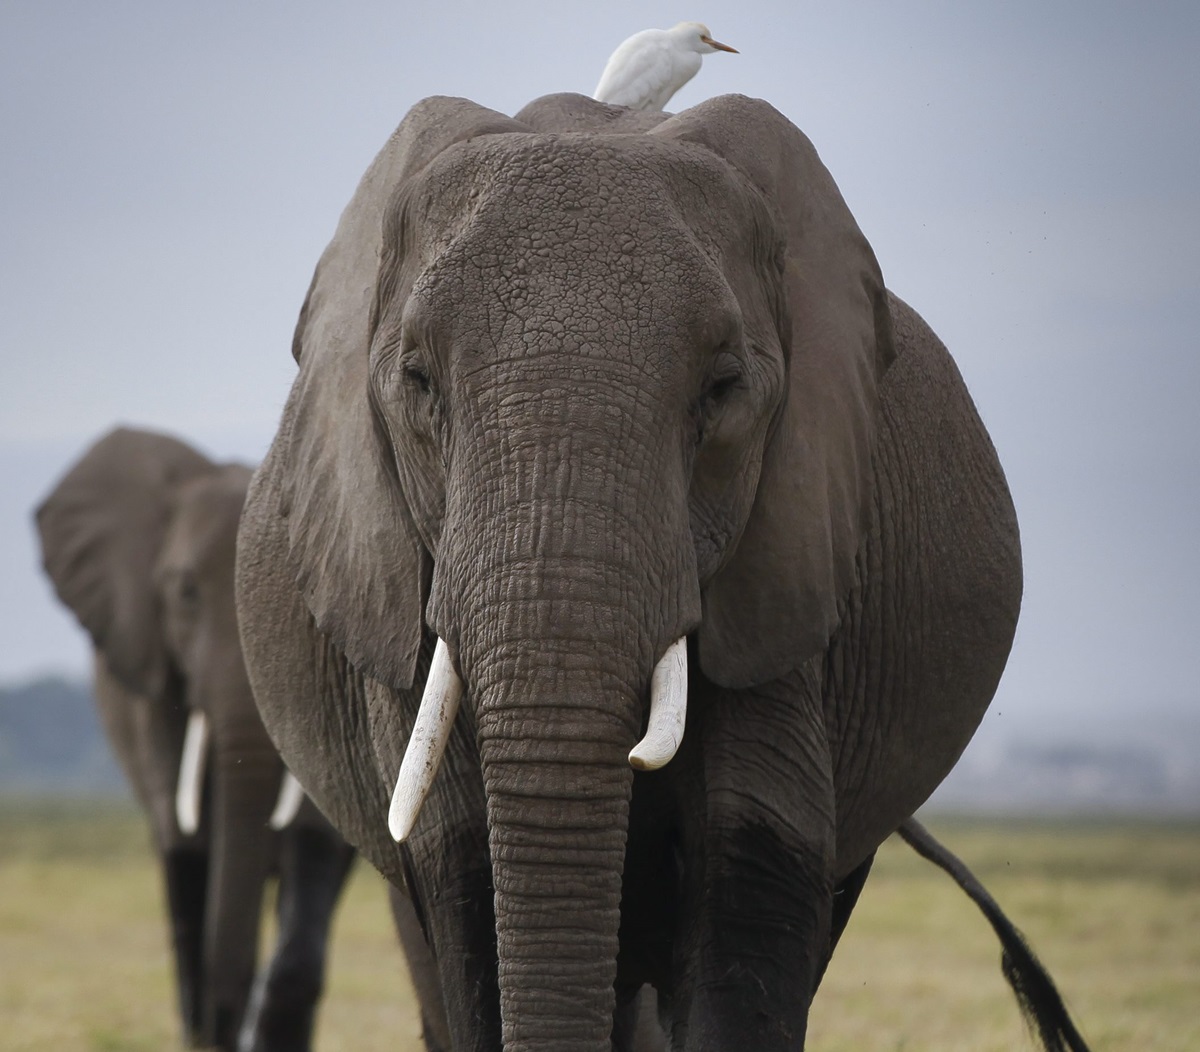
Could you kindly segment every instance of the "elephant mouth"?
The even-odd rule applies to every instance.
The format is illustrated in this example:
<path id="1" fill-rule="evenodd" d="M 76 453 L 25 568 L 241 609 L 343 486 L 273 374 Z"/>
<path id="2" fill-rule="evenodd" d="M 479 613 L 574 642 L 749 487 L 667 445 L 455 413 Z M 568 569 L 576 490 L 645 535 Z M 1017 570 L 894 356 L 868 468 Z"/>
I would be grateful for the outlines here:
<path id="1" fill-rule="evenodd" d="M 406 749 L 391 800 L 388 817 L 389 832 L 397 842 L 404 842 L 412 832 L 442 760 L 464 691 L 464 686 L 451 660 L 445 643 L 439 636 L 426 682 L 418 715 Z M 651 678 L 649 715 L 646 733 L 629 753 L 629 763 L 637 770 L 647 771 L 661 769 L 674 757 L 682 741 L 686 720 L 687 698 L 687 649 L 685 635 L 670 645 L 655 666 Z"/>

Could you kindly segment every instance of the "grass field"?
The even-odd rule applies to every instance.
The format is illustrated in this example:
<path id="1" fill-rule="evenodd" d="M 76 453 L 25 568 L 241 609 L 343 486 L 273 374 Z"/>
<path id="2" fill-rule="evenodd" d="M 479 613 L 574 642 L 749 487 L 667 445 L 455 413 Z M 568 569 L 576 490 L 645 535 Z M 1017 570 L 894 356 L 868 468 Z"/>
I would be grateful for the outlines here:
<path id="1" fill-rule="evenodd" d="M 1200 1049 L 1200 825 L 987 823 L 943 820 L 928 823 L 989 886 L 1053 972 L 1095 1052 Z M 157 1052 L 179 1048 L 158 884 L 140 818 L 125 808 L 0 804 L 0 1048 L 7 1052 Z M 813 1009 L 809 1047 L 817 1052 L 1002 1052 L 1033 1048 L 999 973 L 997 945 L 985 921 L 948 878 L 895 841 L 884 848 Z M 319 1052 L 416 1052 L 422 1047 L 401 958 L 393 940 L 382 878 L 360 863 L 337 918 L 328 989 L 318 1035 Z"/>

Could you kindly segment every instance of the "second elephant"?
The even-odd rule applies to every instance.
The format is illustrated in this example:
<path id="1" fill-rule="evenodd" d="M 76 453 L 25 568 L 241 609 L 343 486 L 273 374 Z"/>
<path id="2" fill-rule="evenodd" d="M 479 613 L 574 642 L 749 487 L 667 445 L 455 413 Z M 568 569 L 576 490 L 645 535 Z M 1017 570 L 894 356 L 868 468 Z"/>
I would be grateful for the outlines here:
<path id="1" fill-rule="evenodd" d="M 59 596 L 87 630 L 94 644 L 94 692 L 106 735 L 149 821 L 164 880 L 183 1031 L 190 1045 L 251 1052 L 301 1052 L 308 1049 L 324 971 L 324 952 L 330 919 L 354 853 L 308 801 L 281 833 L 268 828 L 284 776 L 284 766 L 261 723 L 248 684 L 238 636 L 233 590 L 234 544 L 251 470 L 239 465 L 217 465 L 173 437 L 122 427 L 101 438 L 68 472 L 36 511 L 45 565 Z M 252 999 L 264 883 L 272 871 L 279 871 L 279 943 Z M 186 738 L 194 777 L 179 783 Z"/>

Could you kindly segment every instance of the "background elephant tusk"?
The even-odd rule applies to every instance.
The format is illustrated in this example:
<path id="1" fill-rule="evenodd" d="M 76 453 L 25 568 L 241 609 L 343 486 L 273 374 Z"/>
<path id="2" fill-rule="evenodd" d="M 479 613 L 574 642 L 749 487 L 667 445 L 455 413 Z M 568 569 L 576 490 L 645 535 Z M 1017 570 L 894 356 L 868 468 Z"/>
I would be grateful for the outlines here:
<path id="1" fill-rule="evenodd" d="M 396 842 L 403 842 L 411 832 L 439 767 L 463 695 L 463 685 L 450 660 L 447 647 L 439 637 L 436 647 L 416 721 L 399 772 L 388 815 L 388 829 Z"/>
<path id="2" fill-rule="evenodd" d="M 274 809 L 268 821 L 269 826 L 272 830 L 280 831 L 287 827 L 295 818 L 298 813 L 305 796 L 304 789 L 290 771 L 285 770 L 281 784 L 278 798 Z"/>
<path id="3" fill-rule="evenodd" d="M 189 716 L 180 765 L 176 796 L 176 817 L 180 830 L 186 835 L 193 835 L 199 828 L 201 803 L 208 735 L 206 716 L 202 711 L 193 710 Z"/>
<path id="4" fill-rule="evenodd" d="M 680 637 L 667 650 L 657 664 L 652 675 L 650 710 L 647 733 L 629 754 L 629 762 L 635 768 L 641 770 L 656 770 L 670 762 L 678 749 L 684 734 L 687 704 L 687 660 L 686 637 Z"/>

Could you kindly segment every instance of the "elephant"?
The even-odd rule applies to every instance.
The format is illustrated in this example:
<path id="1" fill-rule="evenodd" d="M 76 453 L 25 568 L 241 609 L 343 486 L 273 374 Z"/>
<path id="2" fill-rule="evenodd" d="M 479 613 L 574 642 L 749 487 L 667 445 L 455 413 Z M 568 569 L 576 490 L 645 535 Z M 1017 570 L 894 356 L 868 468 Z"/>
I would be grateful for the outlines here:
<path id="1" fill-rule="evenodd" d="M 87 630 L 94 645 L 94 694 L 105 733 L 147 818 L 163 877 L 184 1037 L 190 1045 L 251 1052 L 308 1050 L 324 973 L 326 939 L 336 902 L 355 853 L 308 801 L 293 793 L 288 820 L 283 765 L 257 714 L 242 658 L 234 602 L 234 543 L 251 469 L 237 464 L 218 465 L 171 436 L 119 427 L 98 440 L 69 470 L 35 512 L 46 570 L 59 596 Z M 279 938 L 274 954 L 254 985 L 264 884 L 272 870 L 279 872 Z"/>
<path id="2" fill-rule="evenodd" d="M 450 1045 L 456 1052 L 625 1049 L 640 990 L 652 987 L 671 1049 L 803 1049 L 810 1003 L 880 844 L 925 802 L 968 744 L 996 689 L 1013 639 L 1023 589 L 1018 523 L 998 457 L 950 354 L 919 315 L 886 288 L 874 254 L 808 139 L 768 102 L 724 95 L 676 115 L 637 112 L 572 95 L 548 95 L 510 118 L 464 99 L 433 97 L 413 106 L 364 175 L 316 267 L 291 346 L 298 368 L 270 451 L 253 478 L 238 538 L 237 599 L 249 676 L 263 719 L 292 771 L 335 825 L 410 900 L 437 971 Z"/>

